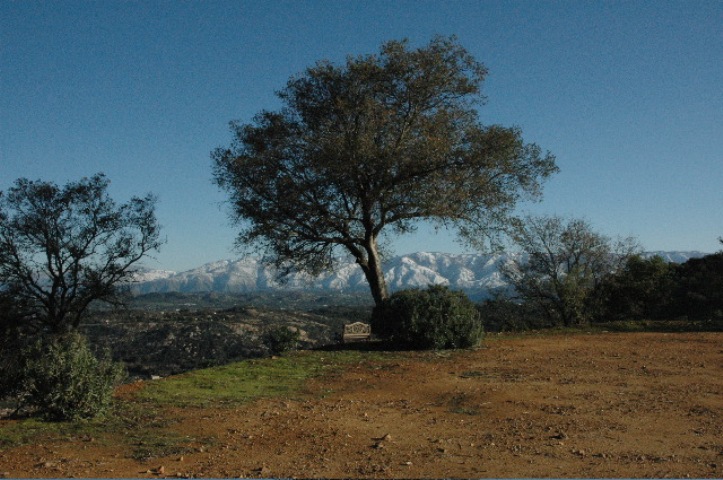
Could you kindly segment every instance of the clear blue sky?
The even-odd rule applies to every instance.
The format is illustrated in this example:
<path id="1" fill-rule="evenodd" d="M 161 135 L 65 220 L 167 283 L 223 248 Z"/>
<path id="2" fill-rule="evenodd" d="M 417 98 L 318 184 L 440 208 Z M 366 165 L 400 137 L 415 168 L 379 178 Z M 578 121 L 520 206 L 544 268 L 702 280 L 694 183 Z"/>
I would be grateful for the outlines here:
<path id="1" fill-rule="evenodd" d="M 230 225 L 224 196 L 211 182 L 210 150 L 230 144 L 229 120 L 249 121 L 257 111 L 279 107 L 274 94 L 290 77 L 323 58 L 339 63 L 349 54 L 374 53 L 384 40 L 409 38 L 413 45 L 424 45 L 434 34 L 453 35 L 490 69 L 484 88 L 489 103 L 480 110 L 482 122 L 521 126 L 526 140 L 556 154 L 561 172 L 546 184 L 543 202 L 523 210 L 586 218 L 596 230 L 608 235 L 635 235 L 647 250 L 720 250 L 717 238 L 723 234 L 723 1 L 345 1 L 22 1 L 0 0 L 0 190 L 6 190 L 18 176 L 64 183 L 102 171 L 112 180 L 111 193 L 119 202 L 151 191 L 159 196 L 158 216 L 168 242 L 148 267 L 185 270 L 216 259 L 233 258 L 234 228 Z M 414 236 L 403 237 L 394 245 L 397 254 L 419 251 L 462 251 L 450 235 L 432 233 L 423 228 Z"/>

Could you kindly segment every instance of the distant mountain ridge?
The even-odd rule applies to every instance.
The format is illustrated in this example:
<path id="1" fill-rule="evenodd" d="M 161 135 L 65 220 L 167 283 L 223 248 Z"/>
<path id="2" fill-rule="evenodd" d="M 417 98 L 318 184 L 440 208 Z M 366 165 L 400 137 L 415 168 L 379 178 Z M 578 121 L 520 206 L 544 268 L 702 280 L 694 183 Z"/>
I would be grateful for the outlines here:
<path id="1" fill-rule="evenodd" d="M 276 270 L 256 257 L 246 257 L 238 260 L 223 260 L 209 263 L 194 269 L 179 273 L 161 270 L 148 270 L 140 272 L 131 288 L 135 294 L 178 292 L 185 293 L 212 292 L 225 293 L 244 293 L 273 290 L 313 290 L 345 292 L 368 292 L 368 285 L 360 268 L 353 262 L 340 262 L 334 270 L 315 277 L 301 273 L 291 274 L 284 283 L 276 279 Z M 459 254 L 419 252 L 395 257 L 385 262 L 385 278 L 391 291 L 415 287 L 423 288 L 431 284 L 445 285 L 464 291 L 469 295 L 476 298 L 488 297 L 495 291 L 507 286 L 500 272 L 500 267 L 513 259 L 514 254 Z M 701 252 L 647 252 L 645 256 L 658 255 L 670 262 L 681 263 L 693 258 L 706 255 Z"/>

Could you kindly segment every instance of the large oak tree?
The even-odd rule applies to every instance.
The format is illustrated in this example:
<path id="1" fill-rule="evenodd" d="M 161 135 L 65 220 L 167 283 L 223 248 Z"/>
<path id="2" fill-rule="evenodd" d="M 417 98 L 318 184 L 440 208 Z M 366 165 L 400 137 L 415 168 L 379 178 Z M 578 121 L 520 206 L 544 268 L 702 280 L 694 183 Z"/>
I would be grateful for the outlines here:
<path id="1" fill-rule="evenodd" d="M 377 305 L 387 297 L 379 246 L 382 235 L 412 232 L 419 221 L 425 220 L 456 229 L 464 239 L 480 242 L 502 227 L 519 199 L 539 197 L 543 180 L 556 171 L 554 157 L 534 144 L 524 144 L 519 128 L 480 124 L 476 107 L 485 102 L 480 88 L 488 71 L 457 43 L 455 38 L 436 37 L 424 47 L 413 50 L 405 40 L 384 43 L 378 54 L 349 57 L 343 66 L 321 61 L 292 79 L 277 94 L 283 105 L 278 111 L 262 111 L 249 123 L 232 122 L 234 139 L 229 148 L 219 148 L 212 153 L 215 182 L 230 194 L 234 217 L 240 227 L 239 244 L 260 248 L 284 271 L 297 270 L 318 273 L 331 267 L 338 248 L 352 255 L 365 274 Z"/>

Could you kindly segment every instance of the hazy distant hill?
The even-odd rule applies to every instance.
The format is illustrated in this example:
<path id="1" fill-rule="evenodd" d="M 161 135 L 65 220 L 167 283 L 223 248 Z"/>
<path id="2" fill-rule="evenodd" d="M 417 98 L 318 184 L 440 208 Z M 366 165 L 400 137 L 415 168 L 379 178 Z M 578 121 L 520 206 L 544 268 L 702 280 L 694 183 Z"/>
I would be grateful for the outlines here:
<path id="1" fill-rule="evenodd" d="M 209 263 L 195 269 L 178 273 L 170 271 L 152 270 L 142 272 L 133 286 L 133 291 L 138 294 L 161 292 L 208 292 L 243 293 L 268 290 L 293 289 L 320 290 L 345 292 L 368 291 L 368 286 L 360 268 L 354 262 L 340 263 L 334 271 L 314 277 L 304 274 L 292 274 L 285 283 L 278 283 L 274 268 L 254 257 L 247 257 L 239 260 L 225 260 Z M 431 284 L 439 284 L 462 290 L 477 298 L 488 296 L 493 291 L 506 286 L 499 272 L 500 267 L 512 257 L 508 254 L 457 254 L 420 252 L 393 258 L 385 263 L 385 276 L 391 290 L 413 287 L 425 287 Z M 683 263 L 690 258 L 704 256 L 702 252 L 649 252 L 646 256 L 659 255 L 669 262 Z"/>

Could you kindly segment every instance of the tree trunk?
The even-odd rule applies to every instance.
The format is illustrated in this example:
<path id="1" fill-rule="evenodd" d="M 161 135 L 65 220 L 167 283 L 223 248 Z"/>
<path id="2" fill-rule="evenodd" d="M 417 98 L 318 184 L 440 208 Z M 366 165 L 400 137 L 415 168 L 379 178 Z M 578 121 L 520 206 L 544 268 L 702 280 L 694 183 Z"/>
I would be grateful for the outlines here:
<path id="1" fill-rule="evenodd" d="M 367 254 L 365 261 L 357 260 L 361 267 L 367 280 L 376 306 L 381 305 L 384 300 L 388 297 L 388 292 L 385 280 L 380 256 L 377 247 L 375 239 L 371 239 L 365 249 Z"/>

